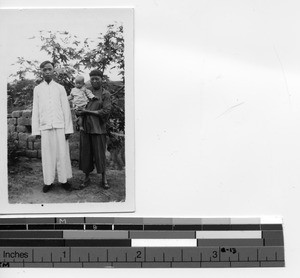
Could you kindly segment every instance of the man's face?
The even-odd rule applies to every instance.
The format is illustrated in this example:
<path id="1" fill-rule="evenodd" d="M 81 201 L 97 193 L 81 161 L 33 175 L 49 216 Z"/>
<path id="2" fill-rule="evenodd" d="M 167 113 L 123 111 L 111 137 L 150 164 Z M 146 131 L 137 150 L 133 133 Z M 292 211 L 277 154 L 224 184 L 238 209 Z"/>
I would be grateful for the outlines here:
<path id="1" fill-rule="evenodd" d="M 92 76 L 91 78 L 90 76 L 90 81 L 93 88 L 97 90 L 98 89 L 101 87 L 101 82 L 102 80 L 100 76 Z"/>
<path id="2" fill-rule="evenodd" d="M 53 77 L 54 69 L 52 65 L 52 64 L 49 63 L 45 65 L 42 70 L 43 72 L 43 76 L 46 82 L 47 81 L 51 81 Z"/>

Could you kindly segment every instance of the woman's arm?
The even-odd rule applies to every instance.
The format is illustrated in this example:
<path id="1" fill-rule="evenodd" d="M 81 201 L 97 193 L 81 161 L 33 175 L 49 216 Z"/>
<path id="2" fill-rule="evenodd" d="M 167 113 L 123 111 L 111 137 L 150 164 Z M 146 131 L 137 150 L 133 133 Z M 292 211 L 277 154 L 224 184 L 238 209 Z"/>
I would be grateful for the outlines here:
<path id="1" fill-rule="evenodd" d="M 109 115 L 112 107 L 110 95 L 108 92 L 103 95 L 103 107 L 102 109 L 93 111 L 85 109 L 79 109 L 76 113 L 76 115 L 80 116 L 85 115 L 92 115 L 97 116 L 103 119 L 107 118 Z"/>
<path id="2" fill-rule="evenodd" d="M 99 115 L 98 111 L 94 111 L 83 109 L 79 109 L 81 110 L 78 110 L 76 114 L 80 116 L 85 115 L 90 115 L 99 116 Z"/>

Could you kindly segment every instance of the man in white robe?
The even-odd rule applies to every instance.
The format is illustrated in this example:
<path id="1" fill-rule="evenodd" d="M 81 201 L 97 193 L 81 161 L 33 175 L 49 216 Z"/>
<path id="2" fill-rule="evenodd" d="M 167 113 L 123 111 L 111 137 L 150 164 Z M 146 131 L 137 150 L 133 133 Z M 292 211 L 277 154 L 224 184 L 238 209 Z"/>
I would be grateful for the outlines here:
<path id="1" fill-rule="evenodd" d="M 32 121 L 32 135 L 36 135 L 37 137 L 41 137 L 41 147 L 42 157 L 43 177 L 44 181 L 43 192 L 46 193 L 53 187 L 56 171 L 57 171 L 58 180 L 66 190 L 71 190 L 71 186 L 67 181 L 72 177 L 72 173 L 68 141 L 69 137 L 73 132 L 73 126 L 70 108 L 66 92 L 63 86 L 53 80 L 54 66 L 50 61 L 44 61 L 40 67 L 43 73 L 44 81 L 34 88 L 33 98 Z"/>

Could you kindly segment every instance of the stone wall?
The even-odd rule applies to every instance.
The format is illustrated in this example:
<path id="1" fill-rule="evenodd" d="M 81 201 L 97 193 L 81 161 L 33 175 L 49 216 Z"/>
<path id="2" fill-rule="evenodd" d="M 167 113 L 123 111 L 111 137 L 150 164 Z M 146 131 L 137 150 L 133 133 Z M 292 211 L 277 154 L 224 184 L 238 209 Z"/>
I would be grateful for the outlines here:
<path id="1" fill-rule="evenodd" d="M 41 158 L 41 140 L 36 138 L 36 136 L 31 136 L 31 114 L 32 114 L 31 110 L 23 110 L 21 111 L 14 111 L 8 115 L 7 121 L 8 125 L 8 135 L 14 142 L 17 147 L 18 151 L 17 152 L 19 156 L 25 156 L 31 158 Z M 70 152 L 71 160 L 78 161 L 79 157 L 79 133 L 75 132 L 71 137 L 69 142 L 70 146 Z"/>
<path id="2" fill-rule="evenodd" d="M 21 111 L 14 111 L 8 115 L 7 121 L 8 125 L 8 134 L 9 140 L 12 140 L 17 147 L 17 152 L 18 156 L 25 156 L 29 158 L 41 158 L 41 140 L 31 135 L 31 110 L 23 110 Z M 111 150 L 111 152 L 106 152 L 107 160 L 109 167 L 115 169 L 122 169 L 125 165 L 125 153 L 124 148 L 116 150 Z M 70 156 L 72 161 L 79 161 L 79 132 L 74 130 L 74 132 L 71 136 L 69 141 L 70 149 Z M 73 119 L 74 121 L 74 114 Z M 75 123 L 74 128 L 75 130 Z"/>
<path id="3" fill-rule="evenodd" d="M 19 156 L 26 156 L 32 158 L 41 158 L 41 143 L 40 139 L 35 140 L 35 136 L 31 136 L 31 110 L 25 110 L 21 111 L 14 111 L 8 115 L 7 121 L 8 125 L 8 136 L 10 140 L 13 140 L 18 150 L 17 152 Z"/>

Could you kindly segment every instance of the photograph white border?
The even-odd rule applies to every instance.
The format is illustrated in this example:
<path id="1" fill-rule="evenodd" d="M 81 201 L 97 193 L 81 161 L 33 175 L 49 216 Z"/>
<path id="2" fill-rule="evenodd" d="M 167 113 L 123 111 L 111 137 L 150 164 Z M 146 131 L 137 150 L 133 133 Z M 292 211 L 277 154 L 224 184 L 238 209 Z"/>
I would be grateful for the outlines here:
<path id="1" fill-rule="evenodd" d="M 126 94 L 125 101 L 125 181 L 125 202 L 85 203 L 55 203 L 33 204 L 10 204 L 8 200 L 8 186 L 7 159 L 0 159 L 0 175 L 1 179 L 0 196 L 0 214 L 57 213 L 96 213 L 119 212 L 133 212 L 135 209 L 135 143 L 134 123 L 135 121 L 134 112 L 134 23 L 134 8 L 91 8 L 94 10 L 99 10 L 99 13 L 111 13 L 112 19 L 123 21 L 125 46 L 124 52 L 125 64 L 125 90 Z M 0 116 L 3 120 L 1 121 L 2 129 L 0 140 L 0 149 L 3 158 L 7 158 L 7 80 L 8 76 L 7 69 L 7 62 L 5 58 L 6 48 L 2 36 L 0 36 L 0 60 L 2 61 L 0 67 L 0 88 L 2 93 L 0 96 Z M 22 10 L 32 10 L 30 9 L 14 9 L 0 9 L 0 14 L 4 13 L 8 10 L 15 10 L 16 12 Z M 4 22 L 0 19 L 2 30 L 7 28 L 10 22 Z M 76 8 L 58 8 L 57 10 L 72 10 Z M 41 10 L 56 10 L 55 8 L 41 8 Z M 79 8 L 85 11 L 90 9 Z"/>

